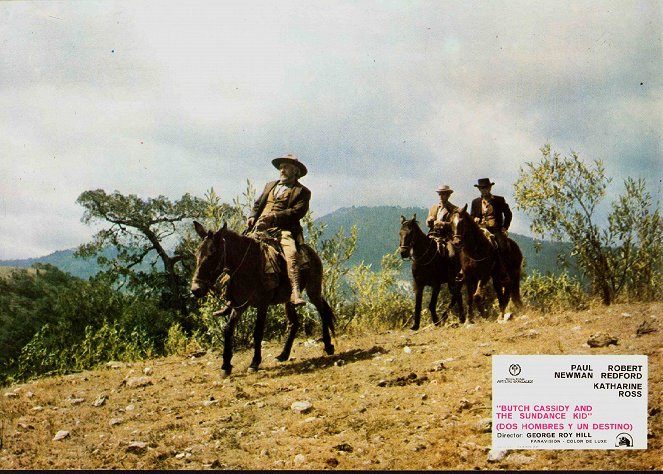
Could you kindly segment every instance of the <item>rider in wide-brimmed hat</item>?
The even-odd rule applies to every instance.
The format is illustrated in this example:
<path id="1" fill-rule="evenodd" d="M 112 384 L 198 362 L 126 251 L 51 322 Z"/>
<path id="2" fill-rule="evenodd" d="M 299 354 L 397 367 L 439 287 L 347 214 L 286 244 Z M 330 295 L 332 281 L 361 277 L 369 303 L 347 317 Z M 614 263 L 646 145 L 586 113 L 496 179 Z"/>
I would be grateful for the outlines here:
<path id="1" fill-rule="evenodd" d="M 436 232 L 443 233 L 449 226 L 451 215 L 457 210 L 457 206 L 453 205 L 449 200 L 450 195 L 453 193 L 453 189 L 447 184 L 439 185 L 436 191 L 439 196 L 439 202 L 435 204 L 430 208 L 426 222 L 427 225 L 432 232 Z"/>
<path id="2" fill-rule="evenodd" d="M 447 184 L 442 184 L 435 190 L 439 196 L 439 202 L 430 207 L 426 223 L 429 228 L 429 236 L 436 240 L 438 251 L 443 255 L 453 257 L 455 253 L 454 249 L 450 242 L 451 234 L 451 215 L 459 209 L 449 201 L 449 197 L 453 193 L 453 189 Z"/>
<path id="3" fill-rule="evenodd" d="M 273 159 L 272 163 L 280 172 L 279 180 L 271 181 L 267 183 L 260 197 L 256 200 L 247 220 L 247 229 L 259 231 L 265 231 L 278 239 L 281 244 L 285 258 L 288 275 L 292 287 L 291 302 L 297 306 L 305 304 L 301 296 L 299 255 L 298 247 L 304 243 L 302 226 L 299 221 L 304 217 L 308 210 L 311 194 L 310 190 L 297 181 L 307 173 L 307 168 L 296 156 L 289 154 Z"/>
<path id="4" fill-rule="evenodd" d="M 508 277 L 503 259 L 508 249 L 507 232 L 512 219 L 512 213 L 504 197 L 491 194 L 492 187 L 495 183 L 488 178 L 480 178 L 474 186 L 479 189 L 481 196 L 472 200 L 471 211 L 471 215 L 478 224 L 486 229 L 495 237 L 498 247 L 498 254 L 501 272 L 505 281 Z"/>

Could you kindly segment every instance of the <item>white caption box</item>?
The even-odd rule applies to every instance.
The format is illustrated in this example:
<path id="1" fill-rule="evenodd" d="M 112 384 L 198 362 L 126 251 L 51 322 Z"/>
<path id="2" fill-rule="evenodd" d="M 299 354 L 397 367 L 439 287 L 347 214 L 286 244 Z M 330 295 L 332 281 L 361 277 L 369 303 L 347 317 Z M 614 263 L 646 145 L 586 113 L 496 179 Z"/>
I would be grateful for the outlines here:
<path id="1" fill-rule="evenodd" d="M 647 449 L 648 359 L 643 355 L 493 355 L 492 360 L 492 449 Z"/>

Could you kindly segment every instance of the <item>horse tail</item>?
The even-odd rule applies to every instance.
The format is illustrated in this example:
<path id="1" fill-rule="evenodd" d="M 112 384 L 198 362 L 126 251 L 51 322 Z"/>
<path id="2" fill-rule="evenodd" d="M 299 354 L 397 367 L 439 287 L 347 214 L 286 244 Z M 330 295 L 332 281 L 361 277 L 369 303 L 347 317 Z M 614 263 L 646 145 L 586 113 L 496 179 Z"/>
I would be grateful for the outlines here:
<path id="1" fill-rule="evenodd" d="M 323 320 L 328 326 L 330 330 L 332 337 L 335 337 L 335 330 L 336 316 L 327 302 L 323 297 L 322 299 L 322 312 L 321 316 Z"/>

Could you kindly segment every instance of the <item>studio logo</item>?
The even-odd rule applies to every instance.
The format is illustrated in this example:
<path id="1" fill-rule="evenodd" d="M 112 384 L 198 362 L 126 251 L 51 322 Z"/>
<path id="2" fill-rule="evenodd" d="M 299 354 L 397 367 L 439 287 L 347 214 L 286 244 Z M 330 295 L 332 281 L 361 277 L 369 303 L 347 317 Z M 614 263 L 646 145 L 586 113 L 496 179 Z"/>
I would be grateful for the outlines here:
<path id="1" fill-rule="evenodd" d="M 621 433 L 616 437 L 615 446 L 618 447 L 624 447 L 628 448 L 633 446 L 633 438 L 627 433 Z"/>
<path id="2" fill-rule="evenodd" d="M 509 372 L 511 376 L 518 376 L 521 372 L 521 368 L 519 364 L 511 364 L 509 367 Z"/>

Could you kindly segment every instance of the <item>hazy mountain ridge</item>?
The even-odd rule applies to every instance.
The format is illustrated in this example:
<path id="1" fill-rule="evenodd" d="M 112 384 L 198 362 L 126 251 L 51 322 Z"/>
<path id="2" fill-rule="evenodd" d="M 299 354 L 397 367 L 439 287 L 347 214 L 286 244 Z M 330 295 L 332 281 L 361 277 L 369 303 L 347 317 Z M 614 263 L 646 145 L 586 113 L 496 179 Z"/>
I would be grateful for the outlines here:
<path id="1" fill-rule="evenodd" d="M 318 224 L 322 224 L 326 226 L 321 238 L 331 238 L 342 226 L 345 236 L 349 235 L 351 227 L 356 224 L 358 234 L 356 250 L 348 263 L 352 266 L 362 263 L 371 265 L 373 269 L 379 270 L 383 255 L 395 252 L 399 245 L 400 215 L 410 218 L 416 214 L 422 228 L 426 231 L 425 220 L 428 210 L 423 208 L 393 206 L 353 207 L 339 209 L 314 220 Z M 43 257 L 23 259 L 0 260 L 0 266 L 6 267 L 27 268 L 36 263 L 50 264 L 75 276 L 86 279 L 95 274 L 101 269 L 94 258 L 79 259 L 74 256 L 75 249 L 59 250 Z M 527 274 L 535 269 L 542 273 L 558 273 L 560 269 L 556 259 L 558 254 L 562 253 L 568 255 L 570 251 L 570 244 L 566 243 L 543 242 L 540 253 L 535 251 L 535 239 L 511 232 L 510 237 L 518 243 L 525 257 Z M 108 248 L 103 255 L 109 258 L 114 258 L 116 251 Z M 406 261 L 404 267 L 409 273 L 409 265 Z"/>

